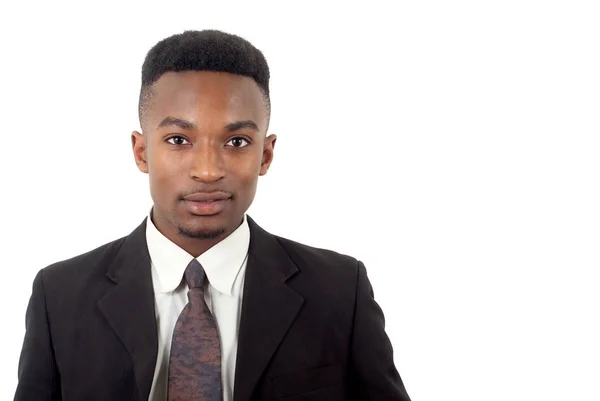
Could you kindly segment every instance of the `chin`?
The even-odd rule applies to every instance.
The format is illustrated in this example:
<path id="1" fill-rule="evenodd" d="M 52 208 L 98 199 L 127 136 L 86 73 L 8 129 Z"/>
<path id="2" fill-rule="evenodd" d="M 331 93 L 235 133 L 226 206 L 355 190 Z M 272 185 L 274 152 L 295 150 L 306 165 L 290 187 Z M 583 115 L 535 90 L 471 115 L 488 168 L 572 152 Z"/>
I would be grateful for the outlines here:
<path id="1" fill-rule="evenodd" d="M 220 237 L 226 232 L 226 228 L 224 226 L 212 224 L 196 224 L 184 223 L 178 225 L 178 231 L 181 236 L 189 238 L 200 239 L 215 239 Z"/>

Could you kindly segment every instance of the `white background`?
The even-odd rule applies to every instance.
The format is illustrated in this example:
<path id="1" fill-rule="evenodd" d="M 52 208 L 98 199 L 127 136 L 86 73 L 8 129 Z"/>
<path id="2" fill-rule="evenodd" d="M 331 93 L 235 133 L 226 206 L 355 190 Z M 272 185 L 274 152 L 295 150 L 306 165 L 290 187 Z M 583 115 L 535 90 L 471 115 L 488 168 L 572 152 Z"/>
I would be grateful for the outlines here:
<path id="1" fill-rule="evenodd" d="M 0 8 L 0 90 L 2 143 L 0 147 L 2 253 L 0 400 L 12 399 L 17 381 L 17 365 L 24 332 L 24 313 L 37 270 L 128 234 L 142 221 L 151 204 L 146 176 L 138 172 L 130 148 L 130 132 L 138 128 L 137 105 L 141 64 L 148 49 L 162 38 L 187 29 L 215 28 L 242 35 L 263 51 L 271 67 L 273 112 L 270 132 L 279 134 L 272 171 L 260 180 L 258 194 L 249 212 L 268 231 L 309 244 L 350 254 L 365 262 L 378 300 L 385 313 L 397 366 L 413 401 L 600 400 L 599 250 L 600 232 L 600 12 L 594 1 L 437 1 L 338 3 L 249 2 L 242 4 L 214 1 L 178 2 L 6 2 Z"/>

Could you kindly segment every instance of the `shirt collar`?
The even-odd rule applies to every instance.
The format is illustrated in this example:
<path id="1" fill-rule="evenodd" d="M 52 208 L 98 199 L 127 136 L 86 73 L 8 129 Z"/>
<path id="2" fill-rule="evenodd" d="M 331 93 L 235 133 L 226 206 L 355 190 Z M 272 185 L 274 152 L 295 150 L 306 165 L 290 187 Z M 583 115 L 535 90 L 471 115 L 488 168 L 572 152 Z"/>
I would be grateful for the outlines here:
<path id="1" fill-rule="evenodd" d="M 196 258 L 204 268 L 211 286 L 222 293 L 231 296 L 234 282 L 247 256 L 250 239 L 250 231 L 245 213 L 242 224 L 227 237 Z M 150 258 L 156 270 L 160 285 L 160 293 L 172 292 L 180 285 L 186 268 L 193 256 L 181 248 L 166 237 L 156 228 L 151 218 L 152 208 L 147 216 L 146 237 Z"/>

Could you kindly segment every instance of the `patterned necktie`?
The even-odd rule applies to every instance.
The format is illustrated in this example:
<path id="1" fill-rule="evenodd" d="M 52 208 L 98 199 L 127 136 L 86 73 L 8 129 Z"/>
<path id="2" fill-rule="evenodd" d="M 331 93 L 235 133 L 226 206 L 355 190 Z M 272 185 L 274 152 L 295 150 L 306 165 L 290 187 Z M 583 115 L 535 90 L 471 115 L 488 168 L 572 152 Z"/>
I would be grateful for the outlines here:
<path id="1" fill-rule="evenodd" d="M 168 379 L 168 401 L 222 401 L 221 364 L 221 354 L 219 334 L 213 317 L 204 299 L 204 286 L 205 274 L 203 266 L 194 258 L 187 267 L 184 276 L 189 288 L 188 295 L 189 302 L 184 308 L 179 316 L 174 329 L 171 348 Z"/>

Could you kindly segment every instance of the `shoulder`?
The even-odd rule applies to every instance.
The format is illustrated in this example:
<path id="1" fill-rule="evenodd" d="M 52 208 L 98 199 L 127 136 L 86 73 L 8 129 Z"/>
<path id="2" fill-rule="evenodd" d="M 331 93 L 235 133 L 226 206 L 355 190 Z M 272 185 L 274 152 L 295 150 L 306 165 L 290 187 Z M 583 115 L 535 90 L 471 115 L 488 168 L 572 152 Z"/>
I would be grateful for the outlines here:
<path id="1" fill-rule="evenodd" d="M 278 236 L 273 236 L 289 259 L 296 266 L 297 271 L 286 283 L 306 300 L 305 306 L 312 306 L 311 313 L 321 316 L 326 316 L 330 319 L 337 320 L 341 316 L 350 316 L 355 304 L 357 290 L 359 286 L 361 262 L 352 256 L 340 253 L 330 249 L 319 248 Z"/>
<path id="2" fill-rule="evenodd" d="M 359 266 L 359 262 L 355 257 L 337 252 L 333 250 L 315 247 L 308 245 L 289 239 L 281 237 L 275 235 L 274 237 L 289 257 L 295 264 L 302 273 L 311 273 L 317 276 L 335 278 L 345 278 L 349 279 L 356 278 Z"/>
<path id="3" fill-rule="evenodd" d="M 86 252 L 61 261 L 58 261 L 41 269 L 38 275 L 43 278 L 44 285 L 53 287 L 64 288 L 64 284 L 72 284 L 76 282 L 97 277 L 105 276 L 107 267 L 111 264 L 123 244 L 126 237 L 122 237 L 113 241 L 106 243 Z"/>

